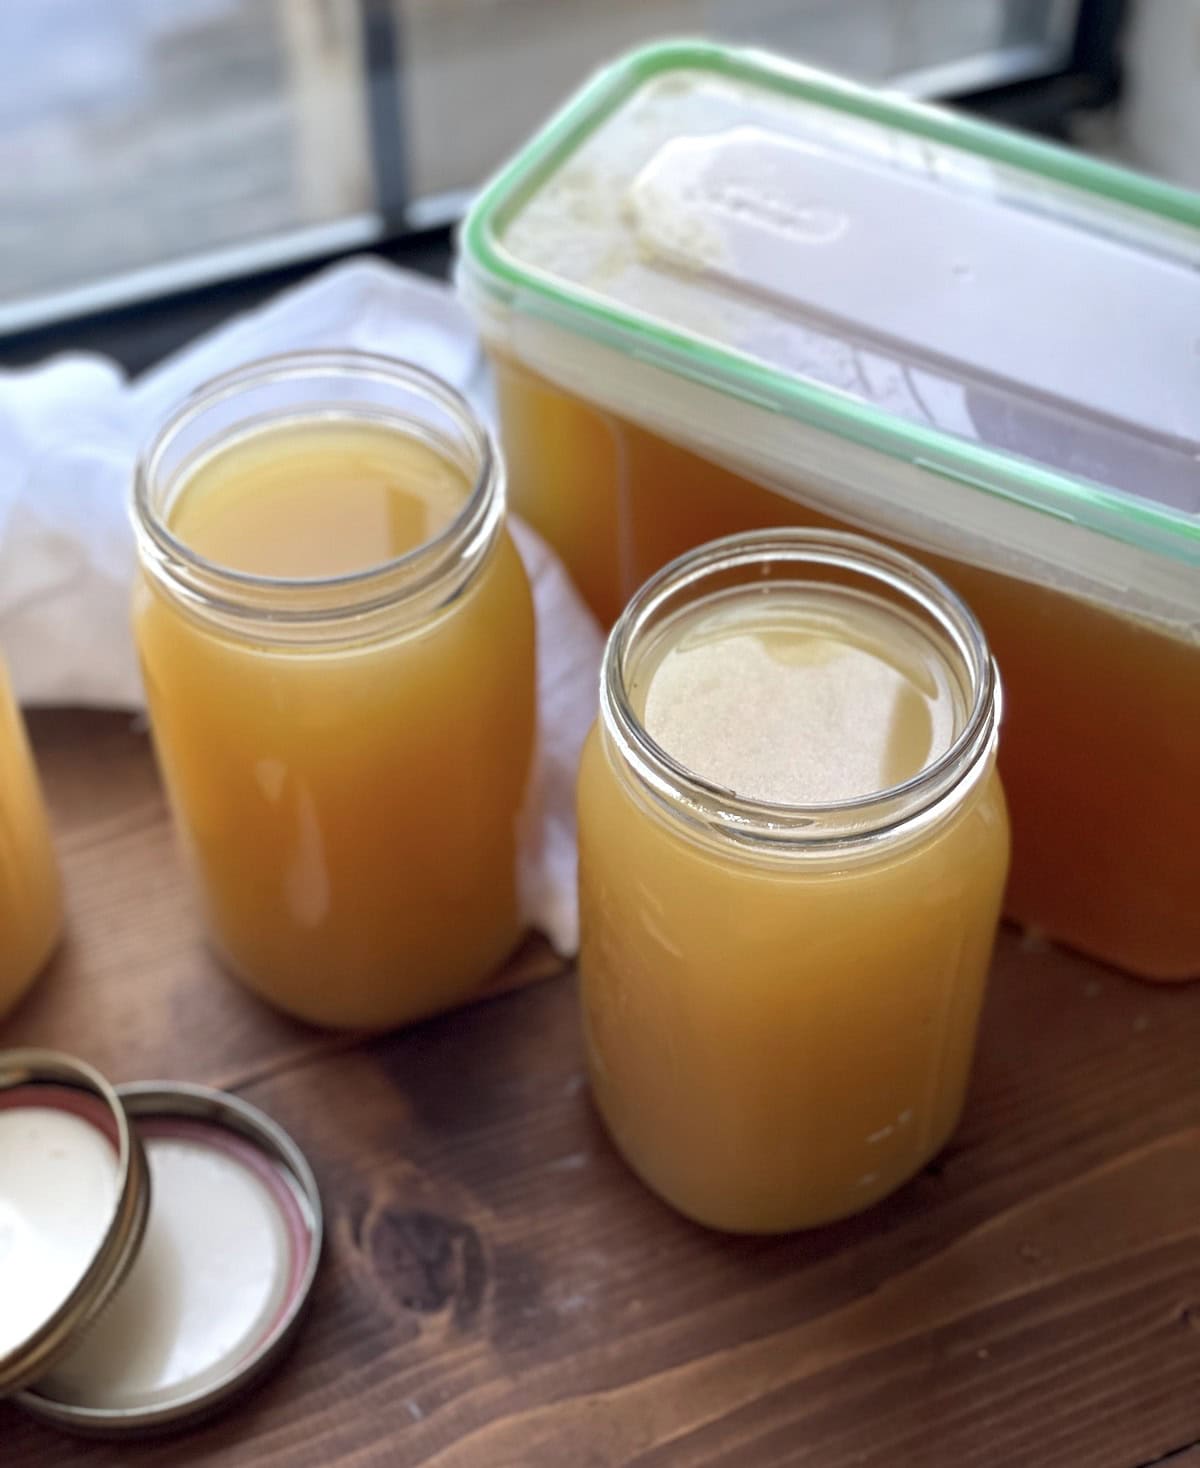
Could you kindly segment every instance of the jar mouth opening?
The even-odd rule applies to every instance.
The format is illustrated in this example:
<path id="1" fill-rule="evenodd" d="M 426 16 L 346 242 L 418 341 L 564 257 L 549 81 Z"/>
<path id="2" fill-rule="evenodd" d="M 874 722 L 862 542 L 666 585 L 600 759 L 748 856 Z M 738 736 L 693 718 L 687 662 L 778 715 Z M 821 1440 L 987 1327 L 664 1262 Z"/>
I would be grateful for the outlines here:
<path id="1" fill-rule="evenodd" d="M 212 378 L 194 390 L 174 410 L 138 458 L 131 503 L 136 530 L 167 577 L 184 584 L 227 613 L 273 614 L 289 620 L 317 620 L 358 615 L 390 605 L 408 589 L 419 590 L 482 537 L 488 544 L 498 528 L 504 509 L 503 468 L 490 434 L 461 393 L 434 374 L 416 364 L 365 351 L 304 351 L 268 355 Z M 185 479 L 197 456 L 191 452 L 180 466 L 166 468 L 168 457 L 203 420 L 256 389 L 301 388 L 337 379 L 351 379 L 421 399 L 451 423 L 461 445 L 457 458 L 469 469 L 471 487 L 460 509 L 434 536 L 394 557 L 330 576 L 283 577 L 244 571 L 204 556 L 169 527 L 172 489 Z M 381 419 L 356 404 L 323 405 L 315 396 L 311 403 L 289 412 L 267 413 L 258 420 L 259 427 L 305 418 Z M 423 433 L 408 414 L 392 412 L 381 415 L 444 451 L 451 447 L 439 434 Z M 227 428 L 216 430 L 218 439 L 231 433 Z M 305 606 L 286 604 L 299 597 Z"/>
<path id="2" fill-rule="evenodd" d="M 710 542 L 668 564 L 638 590 L 615 625 L 606 646 L 601 677 L 601 712 L 605 726 L 650 794 L 687 820 L 753 845 L 806 849 L 863 843 L 936 815 L 946 798 L 979 769 L 995 744 L 1001 709 L 1000 682 L 983 631 L 973 613 L 949 586 L 909 556 L 850 532 L 785 528 L 746 532 Z M 912 776 L 898 784 L 847 799 L 806 803 L 787 803 L 741 795 L 708 780 L 676 759 L 653 738 L 632 705 L 627 681 L 639 646 L 679 600 L 700 602 L 716 582 L 745 573 L 745 587 L 769 586 L 772 569 L 791 574 L 789 584 L 803 583 L 819 567 L 824 574 L 842 572 L 887 593 L 899 616 L 915 610 L 940 634 L 964 684 L 965 717 L 949 746 Z"/>

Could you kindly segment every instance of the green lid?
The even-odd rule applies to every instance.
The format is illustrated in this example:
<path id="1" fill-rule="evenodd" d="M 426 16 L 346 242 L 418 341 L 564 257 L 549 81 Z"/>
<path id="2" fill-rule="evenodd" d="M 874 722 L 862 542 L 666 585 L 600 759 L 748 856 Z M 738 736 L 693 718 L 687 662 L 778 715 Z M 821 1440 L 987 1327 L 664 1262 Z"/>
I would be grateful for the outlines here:
<path id="1" fill-rule="evenodd" d="M 683 41 L 643 49 L 600 73 L 484 190 L 465 223 L 459 283 L 490 344 L 599 404 L 849 518 L 922 541 L 1063 583 L 1126 589 L 1144 581 L 1147 556 L 1171 578 L 1147 614 L 1193 624 L 1200 616 L 1193 566 L 1200 565 L 1200 197 L 990 126 L 760 54 Z"/>

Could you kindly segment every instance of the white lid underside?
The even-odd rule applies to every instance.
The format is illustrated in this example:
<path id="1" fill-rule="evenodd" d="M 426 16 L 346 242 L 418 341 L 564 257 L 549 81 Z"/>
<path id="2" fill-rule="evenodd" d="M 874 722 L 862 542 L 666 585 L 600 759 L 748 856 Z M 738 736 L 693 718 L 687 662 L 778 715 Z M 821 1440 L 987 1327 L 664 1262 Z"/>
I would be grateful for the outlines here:
<path id="1" fill-rule="evenodd" d="M 237 1159 L 196 1140 L 167 1137 L 148 1140 L 147 1150 L 154 1193 L 146 1237 L 131 1271 L 111 1306 L 37 1388 L 59 1402 L 108 1410 L 152 1408 L 209 1389 L 264 1339 L 284 1303 L 290 1258 L 288 1239 L 277 1204 L 264 1184 Z"/>
<path id="2" fill-rule="evenodd" d="M 118 1162 L 109 1138 L 89 1121 L 57 1107 L 29 1106 L 0 1111 L 0 1356 L 18 1348 L 60 1308 L 92 1262 L 103 1241 L 117 1202 Z"/>

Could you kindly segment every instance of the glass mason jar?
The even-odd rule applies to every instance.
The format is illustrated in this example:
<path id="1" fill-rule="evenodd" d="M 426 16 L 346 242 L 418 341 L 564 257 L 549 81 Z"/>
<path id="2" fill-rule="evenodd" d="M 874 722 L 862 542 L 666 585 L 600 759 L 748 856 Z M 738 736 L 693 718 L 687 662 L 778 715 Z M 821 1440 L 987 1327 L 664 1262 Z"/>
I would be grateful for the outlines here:
<path id="1" fill-rule="evenodd" d="M 487 432 L 458 393 L 421 369 L 363 353 L 289 354 L 235 371 L 203 387 L 165 424 L 138 466 L 133 505 L 141 568 L 132 613 L 156 749 L 214 945 L 232 971 L 265 998 L 309 1022 L 384 1029 L 462 1000 L 502 960 L 518 940 L 517 827 L 531 765 L 535 725 L 534 622 L 529 582 L 505 527 L 504 470 Z"/>
<path id="2" fill-rule="evenodd" d="M 11 688 L 5 664 L 0 657 L 0 1019 L 18 1003 L 44 965 L 57 942 L 62 923 L 61 890 L 43 799 L 22 717 Z"/>
<path id="3" fill-rule="evenodd" d="M 684 555 L 641 587 L 614 628 L 603 660 L 600 715 L 583 753 L 579 790 L 582 1016 L 594 1099 L 619 1149 L 646 1183 L 681 1211 L 712 1227 L 768 1233 L 812 1226 L 864 1209 L 911 1177 L 945 1144 L 960 1116 L 1008 863 L 1008 823 L 995 761 L 1001 697 L 993 662 L 976 619 L 947 586 L 907 557 L 854 535 L 781 529 L 731 536 Z M 950 697 L 944 746 L 893 785 L 807 805 L 750 797 L 695 772 L 647 732 L 647 709 L 665 656 L 711 637 L 698 617 L 780 615 L 809 594 L 819 597 L 821 625 L 866 646 L 854 624 L 866 617 L 885 678 L 893 636 L 899 668 L 916 644 Z M 776 728 L 780 716 L 770 656 L 756 685 L 740 642 L 727 666 L 757 704 L 726 711 L 716 731 L 718 755 Z M 675 731 L 689 738 L 721 664 L 713 662 L 703 684 L 692 679 Z M 818 744 L 829 726 L 802 704 L 817 722 L 795 740 Z M 853 743 L 856 726 L 854 715 L 842 721 L 841 743 Z"/>

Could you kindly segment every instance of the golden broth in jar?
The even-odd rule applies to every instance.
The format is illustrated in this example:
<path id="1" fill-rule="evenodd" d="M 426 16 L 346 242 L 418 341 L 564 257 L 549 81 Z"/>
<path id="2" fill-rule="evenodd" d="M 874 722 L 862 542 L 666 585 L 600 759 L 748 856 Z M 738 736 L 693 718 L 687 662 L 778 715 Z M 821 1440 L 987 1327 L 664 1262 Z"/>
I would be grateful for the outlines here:
<path id="1" fill-rule="evenodd" d="M 157 750 L 215 944 L 238 976 L 277 1005 L 317 1023 L 384 1028 L 445 1007 L 477 988 L 520 936 L 516 883 L 517 824 L 530 768 L 534 731 L 534 640 L 531 597 L 523 568 L 503 526 L 503 484 L 483 431 L 450 390 L 412 369 L 346 356 L 297 358 L 244 380 L 250 424 L 186 456 L 162 500 L 155 533 L 143 530 L 143 575 L 135 599 L 135 624 Z M 322 407 L 322 396 L 343 397 L 359 376 L 398 400 L 390 412 Z M 262 418 L 279 374 L 317 399 L 305 412 Z"/>
<path id="2" fill-rule="evenodd" d="M 913 568 L 921 595 L 938 586 L 909 563 L 853 538 L 780 533 L 719 541 L 677 562 L 635 597 L 608 644 L 600 719 L 585 748 L 579 785 L 582 1004 L 590 1070 L 597 1104 L 620 1150 L 649 1185 L 688 1215 L 715 1227 L 756 1232 L 811 1226 L 865 1208 L 910 1178 L 946 1142 L 961 1112 L 1008 859 L 1007 821 L 995 761 L 996 696 L 989 657 L 968 613 L 944 591 L 947 616 L 971 635 L 965 654 L 931 617 L 917 617 L 893 597 Z"/>

